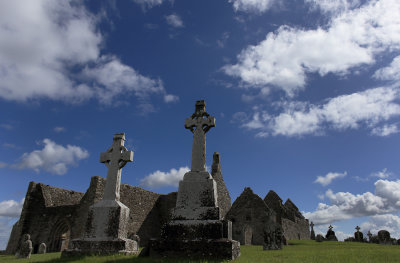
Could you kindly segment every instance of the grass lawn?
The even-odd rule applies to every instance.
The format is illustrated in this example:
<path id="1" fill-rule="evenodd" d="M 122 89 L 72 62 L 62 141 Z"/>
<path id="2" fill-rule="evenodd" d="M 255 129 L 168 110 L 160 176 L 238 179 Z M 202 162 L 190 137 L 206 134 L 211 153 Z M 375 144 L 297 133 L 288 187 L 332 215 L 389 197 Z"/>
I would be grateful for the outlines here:
<path id="1" fill-rule="evenodd" d="M 256 263 L 260 262 L 271 263 L 390 263 L 400 263 L 400 246 L 385 246 L 374 244 L 368 244 L 352 242 L 324 242 L 320 243 L 313 241 L 291 241 L 289 246 L 285 246 L 283 250 L 277 251 L 263 251 L 261 246 L 241 246 L 241 257 L 233 262 L 238 263 Z M 17 259 L 12 256 L 8 256 L 0 255 L 0 262 L 52 262 L 59 263 L 63 262 L 108 263 L 114 262 L 119 263 L 129 263 L 176 262 L 228 262 L 226 261 L 207 261 L 197 260 L 199 261 L 190 260 L 139 258 L 135 256 L 116 256 L 92 257 L 60 259 L 60 253 L 50 253 L 42 255 L 32 255 L 31 259 Z"/>

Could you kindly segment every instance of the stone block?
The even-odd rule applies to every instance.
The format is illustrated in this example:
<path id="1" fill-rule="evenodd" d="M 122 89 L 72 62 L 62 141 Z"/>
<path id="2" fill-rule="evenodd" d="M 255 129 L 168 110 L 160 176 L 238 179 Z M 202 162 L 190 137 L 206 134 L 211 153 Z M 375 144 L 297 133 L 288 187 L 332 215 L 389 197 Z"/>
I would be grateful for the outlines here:
<path id="1" fill-rule="evenodd" d="M 150 239 L 149 243 L 148 252 L 151 257 L 183 258 L 206 259 L 211 259 L 234 260 L 240 256 L 240 244 L 238 241 L 226 239 L 222 238 L 223 239 L 211 240 L 174 240 L 174 241 L 163 239 Z"/>
<path id="2" fill-rule="evenodd" d="M 127 238 L 127 228 L 129 217 L 130 209 L 119 201 L 111 200 L 101 200 L 90 207 L 89 210 L 86 228 L 84 238 L 95 238 L 98 240 L 112 240 L 120 238 Z"/>
<path id="3" fill-rule="evenodd" d="M 93 255 L 102 255 L 119 254 L 130 255 L 138 253 L 138 243 L 133 240 L 122 238 L 119 239 L 111 240 L 85 239 L 78 239 L 72 240 L 71 248 L 62 252 L 62 257 L 76 256 Z"/>
<path id="4" fill-rule="evenodd" d="M 223 238 L 232 239 L 232 223 L 227 220 L 175 220 L 164 226 L 162 233 L 162 238 L 168 240 L 184 240 L 189 239 L 196 240 L 200 240 L 219 239 Z"/>
<path id="5" fill-rule="evenodd" d="M 204 171 L 200 172 L 194 171 L 190 171 L 185 174 L 183 180 L 179 184 L 179 189 L 176 206 L 177 208 L 184 207 L 214 207 L 218 206 L 216 196 L 217 198 L 217 188 L 216 183 L 208 172 Z"/>

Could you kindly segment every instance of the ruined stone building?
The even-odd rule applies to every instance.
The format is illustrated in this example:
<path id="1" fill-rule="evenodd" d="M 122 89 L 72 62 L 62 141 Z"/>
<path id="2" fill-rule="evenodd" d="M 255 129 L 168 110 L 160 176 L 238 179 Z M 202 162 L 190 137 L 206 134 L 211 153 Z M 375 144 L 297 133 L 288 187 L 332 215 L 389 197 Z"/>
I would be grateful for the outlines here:
<path id="1" fill-rule="evenodd" d="M 20 218 L 13 227 L 6 250 L 7 254 L 13 254 L 17 251 L 23 234 L 30 233 L 33 245 L 33 253 L 37 253 L 40 243 L 46 243 L 48 252 L 62 251 L 67 248 L 70 240 L 82 237 L 87 219 L 89 207 L 102 198 L 105 185 L 105 179 L 99 176 L 91 177 L 90 185 L 85 194 L 34 182 L 29 184 Z M 271 190 L 263 200 L 250 189 L 246 188 L 233 204 L 231 209 L 231 199 L 222 176 L 219 153 L 215 153 L 213 157 L 212 172 L 211 174 L 217 184 L 218 203 L 222 217 L 232 220 L 233 238 L 243 244 L 262 244 L 262 228 L 266 225 L 270 226 L 281 225 L 287 239 L 309 239 L 310 235 L 307 220 L 303 217 L 295 205 L 288 199 L 284 205 L 278 195 Z M 162 225 L 169 221 L 171 209 L 175 207 L 177 196 L 176 192 L 165 195 L 152 192 L 138 187 L 122 184 L 120 192 L 121 196 L 121 202 L 130 208 L 129 235 L 139 235 L 141 247 L 146 245 L 150 238 L 159 237 Z"/>

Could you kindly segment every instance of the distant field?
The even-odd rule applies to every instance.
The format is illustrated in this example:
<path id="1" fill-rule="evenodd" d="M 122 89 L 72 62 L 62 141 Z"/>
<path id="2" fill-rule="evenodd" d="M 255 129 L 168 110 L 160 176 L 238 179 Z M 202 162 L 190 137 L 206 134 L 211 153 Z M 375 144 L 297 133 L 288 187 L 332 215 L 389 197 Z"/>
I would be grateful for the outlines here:
<path id="1" fill-rule="evenodd" d="M 400 246 L 383 246 L 375 244 L 367 244 L 351 242 L 326 242 L 318 243 L 314 241 L 291 241 L 289 246 L 285 246 L 283 250 L 279 251 L 263 251 L 261 246 L 241 246 L 241 257 L 233 262 L 238 263 L 256 263 L 260 262 L 271 263 L 367 263 L 400 263 Z M 139 258 L 135 256 L 115 256 L 60 259 L 60 253 L 51 253 L 43 255 L 32 255 L 31 259 L 17 259 L 12 256 L 8 256 L 0 255 L 0 262 L 52 262 L 59 263 L 63 262 L 90 263 L 109 263 L 113 262 L 122 263 L 129 263 L 178 262 L 228 262 L 226 261 L 214 261 L 163 259 Z"/>

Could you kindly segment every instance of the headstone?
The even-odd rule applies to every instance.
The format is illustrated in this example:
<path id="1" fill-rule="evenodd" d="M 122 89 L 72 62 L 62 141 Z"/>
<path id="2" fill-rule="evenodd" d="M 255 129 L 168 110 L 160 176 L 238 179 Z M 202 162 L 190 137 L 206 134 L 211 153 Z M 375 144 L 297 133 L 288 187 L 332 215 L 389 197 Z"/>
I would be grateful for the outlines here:
<path id="1" fill-rule="evenodd" d="M 320 234 L 317 235 L 315 240 L 317 241 L 315 242 L 322 242 L 326 239 Z"/>
<path id="2" fill-rule="evenodd" d="M 371 241 L 372 237 L 372 232 L 371 234 L 370 229 L 367 234 L 368 238 L 368 243 L 369 241 L 371 244 L 372 239 Z"/>
<path id="3" fill-rule="evenodd" d="M 31 255 L 32 251 L 32 241 L 30 240 L 30 236 L 29 234 L 25 234 L 23 237 L 20 247 L 19 253 L 18 256 L 20 258 L 27 258 L 29 259 Z"/>
<path id="4" fill-rule="evenodd" d="M 125 137 L 124 133 L 114 134 L 112 146 L 105 152 L 100 154 L 100 162 L 105 164 L 108 170 L 106 183 L 102 200 L 89 207 L 88 217 L 83 238 L 72 240 L 71 249 L 62 252 L 62 256 L 84 255 L 91 254 L 99 255 L 116 254 L 124 254 L 126 255 L 138 253 L 138 242 L 127 238 L 128 231 L 127 227 L 128 223 L 130 210 L 127 206 L 120 202 L 120 191 L 121 173 L 122 169 L 127 163 L 133 161 L 133 152 L 128 150 L 124 145 Z"/>
<path id="5" fill-rule="evenodd" d="M 278 250 L 282 249 L 283 243 L 284 245 L 283 234 L 280 228 L 279 227 L 277 228 L 266 228 L 264 231 L 264 235 L 263 250 Z"/>
<path id="6" fill-rule="evenodd" d="M 314 224 L 312 221 L 310 225 L 311 229 L 310 238 L 311 240 L 315 240 L 315 233 L 313 228 Z"/>
<path id="7" fill-rule="evenodd" d="M 357 225 L 355 229 L 358 231 L 354 233 L 354 238 L 356 242 L 363 242 L 363 240 L 364 242 L 363 233 L 359 231 L 360 229 L 359 225 L 358 227 Z"/>
<path id="8" fill-rule="evenodd" d="M 386 230 L 381 230 L 378 232 L 378 236 L 379 244 L 386 245 L 390 245 L 392 244 L 392 240 L 390 236 L 390 233 Z"/>
<path id="9" fill-rule="evenodd" d="M 149 255 L 155 257 L 181 257 L 219 259 L 226 259 L 231 260 L 240 256 L 240 242 L 232 240 L 232 223 L 227 220 L 221 220 L 221 214 L 218 205 L 216 182 L 206 170 L 206 134 L 211 128 L 215 126 L 215 119 L 206 112 L 204 100 L 196 102 L 194 114 L 185 120 L 185 128 L 190 130 L 193 134 L 192 157 L 191 170 L 184 175 L 183 179 L 179 184 L 176 205 L 172 212 L 172 220 L 162 228 L 161 239 L 151 239 L 149 243 Z"/>
<path id="10" fill-rule="evenodd" d="M 337 236 L 336 238 L 335 233 L 332 229 L 334 228 L 330 225 L 326 235 L 325 237 L 327 241 L 338 241 Z"/>
<path id="11" fill-rule="evenodd" d="M 44 243 L 42 243 L 39 245 L 38 254 L 45 254 L 46 252 L 46 244 Z"/>

